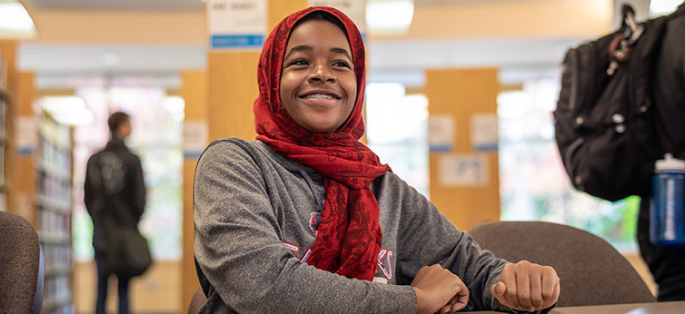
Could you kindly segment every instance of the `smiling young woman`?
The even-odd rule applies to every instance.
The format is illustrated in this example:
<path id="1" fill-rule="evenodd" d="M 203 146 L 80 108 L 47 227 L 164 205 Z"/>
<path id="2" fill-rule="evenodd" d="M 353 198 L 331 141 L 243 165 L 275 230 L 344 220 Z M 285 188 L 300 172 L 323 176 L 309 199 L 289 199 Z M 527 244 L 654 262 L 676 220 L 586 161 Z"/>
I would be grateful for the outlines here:
<path id="1" fill-rule="evenodd" d="M 314 7 L 291 14 L 271 32 L 262 50 L 258 74 L 260 94 L 254 104 L 257 139 L 250 142 L 233 138 L 217 140 L 205 150 L 198 163 L 194 189 L 195 253 L 199 278 L 208 299 L 200 313 L 269 312 L 298 313 L 427 313 L 490 309 L 504 310 L 547 311 L 559 297 L 559 280 L 553 268 L 525 262 L 511 264 L 480 249 L 471 236 L 457 229 L 423 196 L 390 171 L 368 147 L 359 141 L 364 132 L 362 113 L 365 81 L 365 52 L 361 34 L 349 18 L 331 7 Z"/>

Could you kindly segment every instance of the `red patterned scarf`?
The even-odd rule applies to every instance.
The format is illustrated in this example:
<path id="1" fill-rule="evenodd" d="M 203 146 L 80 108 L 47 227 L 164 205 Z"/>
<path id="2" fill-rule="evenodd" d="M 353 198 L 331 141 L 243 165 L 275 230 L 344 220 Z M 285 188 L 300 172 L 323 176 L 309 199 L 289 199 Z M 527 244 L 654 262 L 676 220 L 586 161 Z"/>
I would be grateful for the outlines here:
<path id="1" fill-rule="evenodd" d="M 328 7 L 313 7 L 292 14 L 279 23 L 267 38 L 260 57 L 258 73 L 260 96 L 254 103 L 254 111 L 256 119 L 257 139 L 267 144 L 280 155 L 316 169 L 325 176 L 324 182 L 326 198 L 316 238 L 308 264 L 350 278 L 372 280 L 377 270 L 377 258 L 382 240 L 382 235 L 379 223 L 379 205 L 369 186 L 373 180 L 390 170 L 388 166 L 381 164 L 378 157 L 365 145 L 358 141 L 365 131 L 362 112 L 365 82 L 365 51 L 361 35 L 352 21 L 338 10 Z M 288 38 L 296 22 L 316 10 L 328 12 L 339 19 L 344 24 L 351 49 L 357 85 L 357 94 L 354 107 L 349 117 L 337 131 L 332 133 L 313 133 L 299 126 L 288 114 L 280 103 L 279 88 L 282 65 Z"/>

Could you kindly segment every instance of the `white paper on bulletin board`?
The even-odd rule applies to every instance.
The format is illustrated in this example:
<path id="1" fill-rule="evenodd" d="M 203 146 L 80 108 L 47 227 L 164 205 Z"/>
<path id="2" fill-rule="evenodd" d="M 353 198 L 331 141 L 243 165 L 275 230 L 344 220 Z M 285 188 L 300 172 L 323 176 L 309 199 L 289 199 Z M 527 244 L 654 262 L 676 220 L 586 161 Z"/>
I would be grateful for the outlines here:
<path id="1" fill-rule="evenodd" d="M 488 161 L 486 156 L 478 155 L 450 155 L 448 156 L 441 156 L 439 160 L 439 182 L 441 186 L 446 187 L 483 186 L 488 185 Z"/>
<path id="2" fill-rule="evenodd" d="M 210 49 L 261 49 L 265 39 L 267 30 L 267 5 L 266 0 L 209 0 L 207 4 L 208 28 L 210 36 Z"/>
<path id="3" fill-rule="evenodd" d="M 498 144 L 498 116 L 494 113 L 481 113 L 472 115 L 470 119 L 471 127 L 471 139 L 474 150 L 481 151 L 497 150 Z"/>
<path id="4" fill-rule="evenodd" d="M 428 143 L 430 152 L 445 152 L 452 151 L 454 144 L 454 119 L 449 115 L 431 115 L 428 119 Z"/>
<path id="5" fill-rule="evenodd" d="M 189 158 L 194 158 L 199 157 L 204 150 L 208 143 L 208 125 L 206 122 L 194 121 L 188 121 L 183 123 L 183 147 L 184 157 Z"/>
<path id="6" fill-rule="evenodd" d="M 16 143 L 18 151 L 20 155 L 30 155 L 33 153 L 38 142 L 38 132 L 36 120 L 34 117 L 20 117 L 16 126 Z"/>
<path id="7" fill-rule="evenodd" d="M 364 34 L 365 32 L 365 25 L 366 17 L 365 19 L 366 0 L 309 0 L 308 2 L 310 7 L 313 6 L 329 6 L 337 9 L 341 11 L 347 15 L 354 22 L 361 33 Z"/>

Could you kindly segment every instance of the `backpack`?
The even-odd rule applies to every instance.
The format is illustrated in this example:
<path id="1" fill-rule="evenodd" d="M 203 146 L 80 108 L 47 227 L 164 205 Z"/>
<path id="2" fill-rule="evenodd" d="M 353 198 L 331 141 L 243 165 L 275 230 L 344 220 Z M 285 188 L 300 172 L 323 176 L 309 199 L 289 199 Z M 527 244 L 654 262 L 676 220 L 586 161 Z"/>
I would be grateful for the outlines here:
<path id="1" fill-rule="evenodd" d="M 654 74 L 652 70 L 659 53 L 660 45 L 668 21 L 673 15 L 654 19 L 638 24 L 634 21 L 634 11 L 628 6 L 623 6 L 624 25 L 616 32 L 568 50 L 564 58 L 559 99 L 554 113 L 555 123 L 555 137 L 565 169 L 574 187 L 591 195 L 611 201 L 619 200 L 632 195 L 643 195 L 649 192 L 655 161 L 664 155 L 654 138 L 655 130 L 653 121 L 650 82 Z"/>

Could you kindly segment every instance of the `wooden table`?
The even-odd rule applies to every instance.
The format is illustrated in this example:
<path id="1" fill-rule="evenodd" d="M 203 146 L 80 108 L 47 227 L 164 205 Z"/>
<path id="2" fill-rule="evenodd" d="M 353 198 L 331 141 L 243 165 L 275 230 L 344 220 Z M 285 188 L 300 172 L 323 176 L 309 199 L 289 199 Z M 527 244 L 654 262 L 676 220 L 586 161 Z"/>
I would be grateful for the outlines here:
<path id="1" fill-rule="evenodd" d="M 558 307 L 549 313 L 552 314 L 685 314 L 685 301 L 679 301 L 677 302 L 641 303 L 631 304 L 604 305 L 596 306 L 562 307 Z M 476 313 L 483 314 L 487 313 L 494 314 L 498 313 L 500 314 L 503 312 L 487 311 L 482 311 L 480 312 L 461 312 L 464 313 Z"/>

